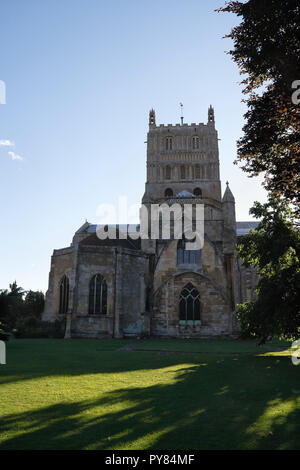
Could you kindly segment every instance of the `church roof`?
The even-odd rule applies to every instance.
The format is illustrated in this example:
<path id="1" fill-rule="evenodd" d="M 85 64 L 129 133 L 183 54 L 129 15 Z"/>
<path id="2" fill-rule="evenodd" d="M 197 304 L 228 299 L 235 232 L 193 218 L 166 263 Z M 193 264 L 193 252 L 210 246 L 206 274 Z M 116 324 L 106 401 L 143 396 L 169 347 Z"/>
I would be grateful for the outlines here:
<path id="1" fill-rule="evenodd" d="M 233 195 L 229 187 L 229 183 L 227 181 L 226 186 L 227 184 L 222 200 L 222 202 L 235 202 L 234 196 Z"/>
<path id="2" fill-rule="evenodd" d="M 193 197 L 194 199 L 195 195 L 190 192 L 186 190 L 183 190 L 176 195 L 177 199 L 179 197 L 190 197 L 188 198 Z"/>
<path id="3" fill-rule="evenodd" d="M 116 227 L 117 230 L 123 233 L 129 232 L 138 231 L 140 230 L 140 225 L 138 224 L 112 224 L 108 226 Z M 95 233 L 97 228 L 97 224 L 89 224 L 89 225 L 86 230 L 87 233 Z"/>
<path id="4" fill-rule="evenodd" d="M 249 233 L 251 229 L 254 230 L 255 230 L 259 223 L 260 222 L 254 221 L 250 221 L 246 222 L 240 221 L 242 222 L 236 222 L 236 232 L 237 236 L 240 236 L 245 235 Z"/>
<path id="5" fill-rule="evenodd" d="M 255 230 L 259 222 L 255 221 L 240 221 L 236 222 L 236 235 L 239 236 L 244 235 L 249 233 L 251 229 Z M 127 233 L 127 227 L 129 232 L 130 232 L 133 227 L 133 226 L 128 224 L 126 225 L 116 225 L 117 229 L 121 232 Z M 95 234 L 96 234 L 97 225 L 95 224 L 89 224 L 89 226 L 85 229 L 86 233 Z M 138 223 L 135 227 L 134 225 L 136 232 L 140 232 L 140 226 Z M 117 242 L 122 241 L 120 240 L 116 240 Z M 96 238 L 100 241 L 98 238 L 96 235 Z M 90 237 L 88 237 L 84 240 L 86 240 Z"/>
<path id="6" fill-rule="evenodd" d="M 133 240 L 129 238 L 125 239 L 110 239 L 108 238 L 104 240 L 102 240 L 97 236 L 96 232 L 95 232 L 85 238 L 81 241 L 79 243 L 80 245 L 89 246 L 94 246 L 117 247 L 121 247 L 133 250 L 140 250 L 141 246 L 141 242 L 140 239 L 136 240 Z"/>

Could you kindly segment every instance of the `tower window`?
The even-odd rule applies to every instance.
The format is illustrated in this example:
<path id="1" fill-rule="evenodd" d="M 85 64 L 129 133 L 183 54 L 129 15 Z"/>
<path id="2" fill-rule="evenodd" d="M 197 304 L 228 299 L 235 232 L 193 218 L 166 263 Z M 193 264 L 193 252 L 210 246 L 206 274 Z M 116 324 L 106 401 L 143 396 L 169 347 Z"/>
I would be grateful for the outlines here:
<path id="1" fill-rule="evenodd" d="M 202 190 L 199 188 L 195 188 L 193 192 L 195 196 L 202 197 Z"/>
<path id="2" fill-rule="evenodd" d="M 90 281 L 89 290 L 89 314 L 106 314 L 107 310 L 107 285 L 105 279 L 100 274 L 96 274 Z"/>
<path id="3" fill-rule="evenodd" d="M 198 265 L 200 262 L 200 250 L 187 250 L 186 247 L 186 241 L 185 239 L 181 239 L 178 243 L 177 248 L 177 263 L 178 265 L 189 264 L 194 264 Z"/>
<path id="4" fill-rule="evenodd" d="M 171 179 L 171 168 L 168 164 L 168 166 L 166 166 L 165 173 L 165 178 L 169 180 Z"/>
<path id="5" fill-rule="evenodd" d="M 166 150 L 172 150 L 173 148 L 173 137 L 169 136 L 166 139 Z"/>
<path id="6" fill-rule="evenodd" d="M 195 149 L 199 149 L 200 144 L 200 140 L 198 136 L 193 136 L 192 139 L 192 148 Z"/>
<path id="7" fill-rule="evenodd" d="M 200 165 L 197 164 L 195 167 L 195 179 L 200 179 Z"/>
<path id="8" fill-rule="evenodd" d="M 185 179 L 186 172 L 185 171 L 185 167 L 183 164 L 180 168 L 180 171 L 181 179 Z"/>
<path id="9" fill-rule="evenodd" d="M 200 295 L 197 289 L 193 285 L 192 283 L 188 283 L 182 290 L 180 297 L 179 304 L 179 317 L 180 321 L 189 321 L 193 322 L 198 321 L 199 323 L 200 317 Z"/>
<path id="10" fill-rule="evenodd" d="M 59 313 L 64 314 L 68 312 L 69 298 L 69 282 L 68 278 L 65 274 L 62 279 L 61 279 L 59 291 L 60 295 L 59 296 Z"/>
<path id="11" fill-rule="evenodd" d="M 165 191 L 165 197 L 172 197 L 173 195 L 173 190 L 171 188 L 167 188 Z"/>

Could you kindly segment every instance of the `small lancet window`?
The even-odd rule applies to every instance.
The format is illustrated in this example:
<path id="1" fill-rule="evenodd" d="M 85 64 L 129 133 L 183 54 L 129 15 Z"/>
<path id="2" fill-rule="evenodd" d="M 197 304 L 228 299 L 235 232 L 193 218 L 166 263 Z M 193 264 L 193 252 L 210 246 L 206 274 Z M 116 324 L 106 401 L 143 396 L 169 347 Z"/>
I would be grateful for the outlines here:
<path id="1" fill-rule="evenodd" d="M 172 179 L 171 178 L 171 167 L 168 165 L 167 164 L 165 171 L 165 178 L 168 180 Z"/>
<path id="2" fill-rule="evenodd" d="M 68 278 L 65 274 L 60 282 L 59 293 L 59 312 L 60 314 L 64 314 L 68 312 L 69 298 L 69 282 Z"/>
<path id="3" fill-rule="evenodd" d="M 173 195 L 173 190 L 171 188 L 167 188 L 165 191 L 165 197 L 172 197 Z"/>
<path id="4" fill-rule="evenodd" d="M 199 149 L 200 144 L 200 140 L 198 136 L 193 136 L 192 139 L 192 147 L 195 151 L 195 149 Z"/>
<path id="5" fill-rule="evenodd" d="M 186 175 L 185 167 L 183 164 L 180 168 L 180 171 L 181 179 L 185 179 Z"/>
<path id="6" fill-rule="evenodd" d="M 167 137 L 166 138 L 166 150 L 172 150 L 173 148 L 173 137 L 169 136 Z"/>
<path id="7" fill-rule="evenodd" d="M 193 192 L 195 196 L 200 197 L 202 197 L 202 192 L 201 188 L 195 188 Z"/>

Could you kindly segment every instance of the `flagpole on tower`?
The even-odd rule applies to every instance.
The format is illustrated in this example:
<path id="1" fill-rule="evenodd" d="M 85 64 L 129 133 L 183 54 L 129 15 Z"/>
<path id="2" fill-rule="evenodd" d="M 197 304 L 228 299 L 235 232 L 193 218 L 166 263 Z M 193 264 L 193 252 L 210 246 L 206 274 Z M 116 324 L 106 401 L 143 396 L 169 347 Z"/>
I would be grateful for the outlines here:
<path id="1" fill-rule="evenodd" d="M 180 101 L 181 113 L 181 125 L 183 125 L 183 118 L 184 120 L 183 113 L 183 105 Z"/>

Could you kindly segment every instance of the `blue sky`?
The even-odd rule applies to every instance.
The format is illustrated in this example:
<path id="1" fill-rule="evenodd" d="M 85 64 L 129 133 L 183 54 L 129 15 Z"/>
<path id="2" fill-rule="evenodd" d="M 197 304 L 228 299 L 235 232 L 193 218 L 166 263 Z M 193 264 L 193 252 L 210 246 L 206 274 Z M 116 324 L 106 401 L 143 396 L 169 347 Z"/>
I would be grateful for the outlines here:
<path id="1" fill-rule="evenodd" d="M 146 161 L 145 144 L 149 109 L 154 107 L 158 123 L 176 123 L 180 121 L 180 103 L 184 102 L 184 122 L 206 122 L 208 105 L 214 105 L 219 136 L 221 173 L 223 191 L 227 179 L 236 199 L 237 220 L 251 220 L 248 211 L 254 200 L 265 201 L 265 193 L 261 186 L 261 178 L 249 179 L 233 162 L 236 156 L 236 142 L 242 131 L 244 107 L 237 68 L 225 51 L 231 48 L 230 40 L 221 38 L 238 22 L 234 15 L 214 13 L 214 9 L 223 5 L 223 0 L 187 0 L 183 2 L 171 0 L 3 0 L 1 4 L 0 53 L 0 79 L 6 83 L 6 105 L 0 105 L 0 140 L 10 140 L 15 146 L 0 146 L 1 195 L 0 268 L 0 288 L 7 288 L 15 279 L 24 288 L 46 290 L 52 249 L 69 246 L 74 232 L 86 220 L 97 223 L 96 208 L 102 203 L 117 203 L 118 196 L 127 196 L 130 204 L 139 202 L 144 192 Z"/>

